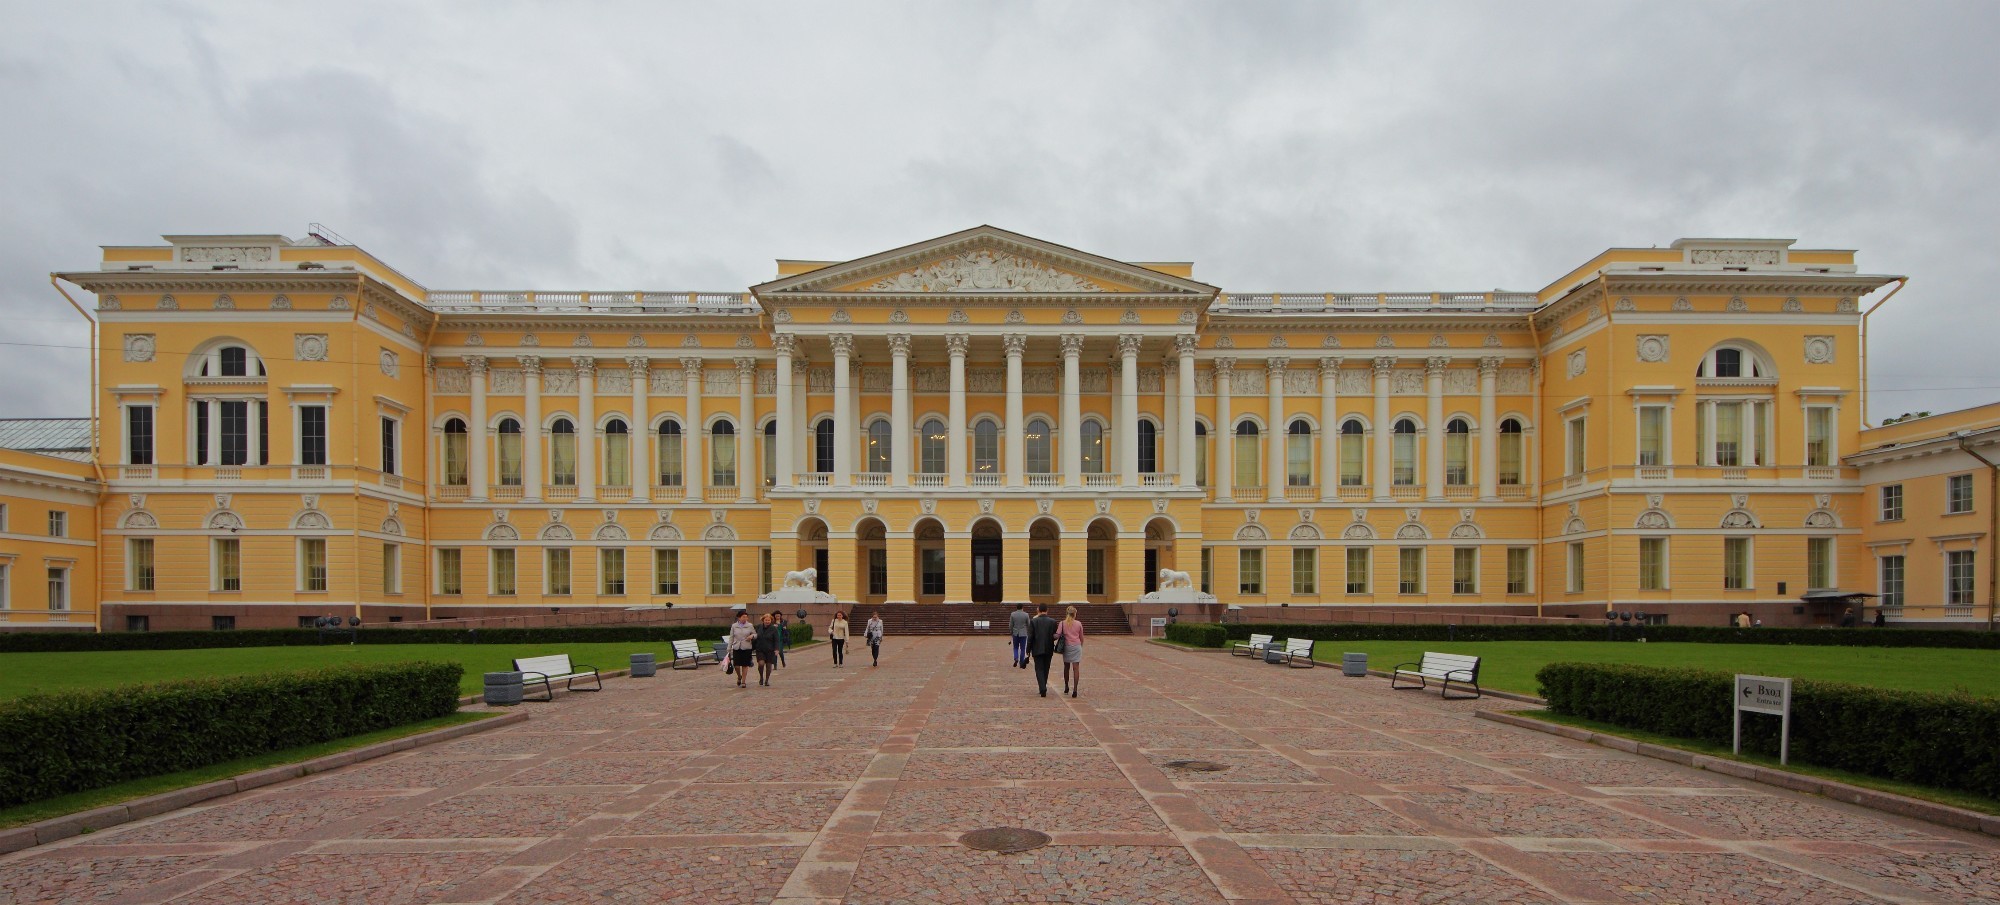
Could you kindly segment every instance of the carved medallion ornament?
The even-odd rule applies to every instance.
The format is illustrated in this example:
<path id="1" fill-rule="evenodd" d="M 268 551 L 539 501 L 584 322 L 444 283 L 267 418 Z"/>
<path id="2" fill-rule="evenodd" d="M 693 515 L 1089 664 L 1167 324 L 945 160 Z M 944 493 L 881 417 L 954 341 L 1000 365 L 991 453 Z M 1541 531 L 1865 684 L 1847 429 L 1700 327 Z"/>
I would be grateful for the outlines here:
<path id="1" fill-rule="evenodd" d="M 1393 338 L 1387 334 L 1381 334 L 1376 340 L 1374 345 L 1378 348 L 1393 348 L 1395 344 Z"/>
<path id="2" fill-rule="evenodd" d="M 643 336 L 637 334 L 633 334 L 627 339 L 626 346 L 629 348 L 644 348 L 647 344 Z"/>
<path id="3" fill-rule="evenodd" d="M 981 249 L 951 257 L 879 280 L 869 287 L 870 291 L 883 292 L 1101 292 L 1101 287 L 1076 275 L 1054 270 L 1014 255 Z"/>
<path id="4" fill-rule="evenodd" d="M 177 310 L 179 306 L 178 302 L 172 294 L 163 294 L 159 299 L 156 307 L 160 310 Z"/>
<path id="5" fill-rule="evenodd" d="M 104 294 L 100 296 L 99 309 L 115 311 L 123 309 L 122 301 L 116 294 Z"/>
<path id="6" fill-rule="evenodd" d="M 1581 376 L 1587 371 L 1587 350 L 1579 349 L 1569 355 L 1567 362 L 1568 377 L 1575 378 Z"/>
<path id="7" fill-rule="evenodd" d="M 1021 324 L 1026 322 L 1024 313 L 1018 308 L 1011 309 L 1006 316 L 1006 324 Z"/>
<path id="8" fill-rule="evenodd" d="M 1802 302 L 1796 297 L 1789 297 L 1784 301 L 1783 310 L 1788 313 L 1801 313 L 1803 310 Z"/>
<path id="9" fill-rule="evenodd" d="M 214 310 L 234 310 L 236 306 L 235 300 L 229 294 L 219 294 L 214 301 L 213 306 Z"/>
<path id="10" fill-rule="evenodd" d="M 1329 334 L 1324 337 L 1321 344 L 1321 348 L 1330 349 L 1342 348 L 1340 338 L 1336 335 Z"/>
<path id="11" fill-rule="evenodd" d="M 289 297 L 283 294 L 278 294 L 271 300 L 270 307 L 273 310 L 292 310 L 293 304 Z"/>
<path id="12" fill-rule="evenodd" d="M 130 362 L 149 362 L 155 359 L 156 343 L 155 334 L 126 334 L 124 338 L 124 360 Z"/>
<path id="13" fill-rule="evenodd" d="M 393 350 L 381 349 L 378 358 L 379 368 L 384 375 L 394 378 L 399 376 L 400 368 L 399 357 Z"/>
<path id="14" fill-rule="evenodd" d="M 1636 305 L 1632 299 L 1628 297 L 1623 297 L 1618 300 L 1615 307 L 1616 312 L 1631 312 L 1636 311 Z"/>
<path id="15" fill-rule="evenodd" d="M 1804 341 L 1804 357 L 1806 362 L 1812 364 L 1828 364 L 1834 361 L 1835 353 L 1834 336 L 1807 336 Z"/>
<path id="16" fill-rule="evenodd" d="M 1669 339 L 1668 335 L 1640 335 L 1637 340 L 1637 355 L 1639 360 L 1643 362 L 1655 363 L 1667 360 L 1670 350 Z"/>
<path id="17" fill-rule="evenodd" d="M 1727 310 L 1734 313 L 1741 313 L 1749 311 L 1747 301 L 1739 296 L 1730 298 L 1727 304 Z"/>

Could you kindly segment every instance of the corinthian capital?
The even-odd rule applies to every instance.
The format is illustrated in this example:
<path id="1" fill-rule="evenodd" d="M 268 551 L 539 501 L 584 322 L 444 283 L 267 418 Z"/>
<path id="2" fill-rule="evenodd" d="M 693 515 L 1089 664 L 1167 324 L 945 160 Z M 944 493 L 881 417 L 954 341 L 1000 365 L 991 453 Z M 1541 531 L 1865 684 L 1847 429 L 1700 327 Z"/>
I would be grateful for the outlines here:
<path id="1" fill-rule="evenodd" d="M 1134 334 L 1124 334 L 1119 336 L 1118 343 L 1120 357 L 1136 357 L 1139 353 L 1142 337 Z"/>
<path id="2" fill-rule="evenodd" d="M 486 356 L 480 355 L 469 355 L 464 358 L 465 363 L 472 374 L 479 375 L 484 375 L 488 369 L 488 360 Z"/>
<path id="3" fill-rule="evenodd" d="M 1373 360 L 1373 369 L 1378 377 L 1393 369 L 1397 362 L 1396 358 L 1388 356 L 1382 357 L 1378 357 Z"/>
<path id="4" fill-rule="evenodd" d="M 1333 374 L 1339 370 L 1342 364 L 1342 359 L 1338 356 L 1324 356 L 1319 359 L 1319 367 L 1323 378 L 1331 378 Z"/>
<path id="5" fill-rule="evenodd" d="M 1025 334 L 1005 334 L 1003 340 L 1005 354 L 1009 357 L 1018 357 L 1024 354 L 1026 339 Z"/>
<path id="6" fill-rule="evenodd" d="M 698 357 L 685 357 L 680 359 L 681 367 L 688 372 L 698 374 L 703 368 L 703 359 Z"/>
<path id="7" fill-rule="evenodd" d="M 1267 374 L 1271 375 L 1273 379 L 1281 379 L 1283 372 L 1289 368 L 1290 361 L 1289 357 L 1274 357 L 1266 359 L 1266 366 Z"/>
<path id="8" fill-rule="evenodd" d="M 1226 378 L 1233 373 L 1235 362 L 1234 357 L 1220 357 L 1213 359 L 1212 364 L 1215 372 L 1218 377 Z"/>
<path id="9" fill-rule="evenodd" d="M 851 355 L 852 347 L 852 334 L 832 334 L 827 337 L 829 343 L 835 355 Z"/>
<path id="10" fill-rule="evenodd" d="M 543 371 L 543 363 L 540 356 L 520 356 L 518 360 L 521 367 L 527 376 L 540 377 Z"/>
<path id="11" fill-rule="evenodd" d="M 650 366 L 650 358 L 643 356 L 629 356 L 625 360 L 628 367 L 633 371 L 635 380 L 644 378 L 644 375 L 648 373 Z"/>
<path id="12" fill-rule="evenodd" d="M 892 355 L 900 355 L 907 356 L 910 350 L 911 338 L 910 334 L 892 334 L 887 337 Z"/>
<path id="13" fill-rule="evenodd" d="M 1503 358 L 1496 356 L 1489 356 L 1479 359 L 1479 372 L 1482 378 L 1496 376 L 1503 363 Z"/>
<path id="14" fill-rule="evenodd" d="M 1192 334 L 1182 334 L 1174 337 L 1176 352 L 1182 355 L 1192 355 L 1198 347 L 1199 338 Z"/>
<path id="15" fill-rule="evenodd" d="M 792 334 L 777 334 L 773 340 L 773 347 L 775 352 L 780 355 L 792 355 L 796 349 L 796 336 Z"/>
<path id="16" fill-rule="evenodd" d="M 593 375 L 596 368 L 596 359 L 591 356 L 576 356 L 572 358 L 572 363 L 580 378 Z"/>
<path id="17" fill-rule="evenodd" d="M 753 357 L 739 357 L 734 359 L 734 364 L 740 375 L 746 376 L 754 373 L 757 368 L 757 360 Z"/>
<path id="18" fill-rule="evenodd" d="M 1440 377 L 1449 366 L 1451 358 L 1442 356 L 1437 356 L 1426 359 L 1426 375 L 1433 377 Z"/>
<path id="19" fill-rule="evenodd" d="M 1066 357 L 1079 355 L 1083 344 L 1083 336 L 1078 334 L 1063 334 L 1060 339 L 1062 354 Z"/>
<path id="20" fill-rule="evenodd" d="M 961 357 L 966 354 L 969 346 L 969 335 L 960 333 L 946 335 L 948 355 Z"/>

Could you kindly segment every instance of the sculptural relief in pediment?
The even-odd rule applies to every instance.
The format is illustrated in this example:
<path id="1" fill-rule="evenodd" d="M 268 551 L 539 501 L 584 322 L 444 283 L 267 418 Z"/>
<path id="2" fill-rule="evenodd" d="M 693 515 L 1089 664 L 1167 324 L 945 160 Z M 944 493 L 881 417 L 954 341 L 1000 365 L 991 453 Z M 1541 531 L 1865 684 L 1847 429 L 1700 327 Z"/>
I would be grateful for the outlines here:
<path id="1" fill-rule="evenodd" d="M 984 249 L 978 249 L 937 260 L 867 284 L 864 291 L 879 292 L 1032 292 L 1060 293 L 1103 292 L 1105 287 L 1081 276 L 1052 268 L 1016 255 Z"/>

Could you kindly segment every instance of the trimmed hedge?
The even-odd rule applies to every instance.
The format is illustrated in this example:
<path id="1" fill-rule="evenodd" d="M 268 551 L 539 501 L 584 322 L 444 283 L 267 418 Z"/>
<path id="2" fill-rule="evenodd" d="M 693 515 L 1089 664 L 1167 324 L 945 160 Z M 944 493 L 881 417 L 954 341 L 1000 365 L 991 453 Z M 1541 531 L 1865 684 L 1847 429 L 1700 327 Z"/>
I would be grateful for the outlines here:
<path id="1" fill-rule="evenodd" d="M 78 633 L 0 633 L 0 653 L 196 649 L 317 645 L 348 642 L 346 634 L 323 638 L 315 629 L 253 629 L 249 630 Z M 725 624 L 708 625 L 559 627 L 553 628 L 422 629 L 363 628 L 353 631 L 355 644 L 543 644 L 670 641 L 691 638 L 699 640 L 717 639 L 728 631 Z M 809 625 L 802 640 L 794 627 L 794 644 L 811 638 Z"/>
<path id="2" fill-rule="evenodd" d="M 1933 787 L 2000 797 L 2000 701 L 1967 695 L 1885 690 L 1832 682 L 1794 680 L 1790 757 L 1799 762 Z M 1725 745 L 1731 744 L 1733 676 L 1729 672 L 1610 664 L 1551 663 L 1536 674 L 1553 712 L 1670 736 Z M 1780 721 L 1771 716 L 1746 713 L 1743 723 L 1744 750 L 1777 756 Z"/>
<path id="3" fill-rule="evenodd" d="M 456 663 L 408 662 L 240 677 L 208 679 L 31 696 L 0 704 L 0 808 L 269 752 L 342 738 L 455 713 L 463 668 Z"/>
<path id="4" fill-rule="evenodd" d="M 1165 636 L 1168 641 L 1206 648 L 1222 648 L 1230 637 L 1225 626 L 1213 623 L 1174 622 L 1167 626 Z"/>
<path id="5" fill-rule="evenodd" d="M 1245 640 L 1252 632 L 1327 641 L 1441 641 L 1446 642 L 1521 641 L 1631 641 L 1756 644 L 1818 646 L 1959 648 L 2000 650 L 2000 633 L 1976 631 L 1903 629 L 1763 628 L 1749 629 L 1703 626 L 1639 626 L 1623 624 L 1609 631 L 1604 623 L 1579 620 L 1576 624 L 1472 625 L 1329 623 L 1225 623 L 1230 639 Z"/>

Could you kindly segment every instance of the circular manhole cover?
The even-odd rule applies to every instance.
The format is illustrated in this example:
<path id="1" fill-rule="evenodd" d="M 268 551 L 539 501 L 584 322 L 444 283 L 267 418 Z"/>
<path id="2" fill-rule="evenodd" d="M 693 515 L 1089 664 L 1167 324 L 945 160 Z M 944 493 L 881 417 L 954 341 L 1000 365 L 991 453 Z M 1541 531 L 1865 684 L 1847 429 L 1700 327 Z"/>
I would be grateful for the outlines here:
<path id="1" fill-rule="evenodd" d="M 1220 772 L 1230 769 L 1228 765 L 1212 761 L 1202 760 L 1173 760 L 1165 763 L 1165 767 L 1188 772 Z"/>
<path id="2" fill-rule="evenodd" d="M 1032 850 L 1048 845 L 1052 838 L 1045 833 L 1017 827 L 999 827 L 971 831 L 960 836 L 958 842 L 970 848 L 1001 853 L 1018 853 Z"/>

